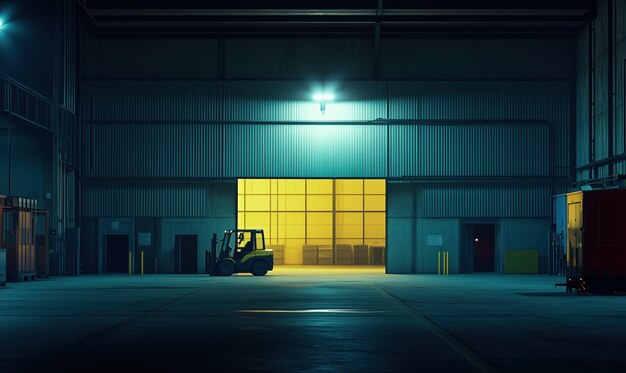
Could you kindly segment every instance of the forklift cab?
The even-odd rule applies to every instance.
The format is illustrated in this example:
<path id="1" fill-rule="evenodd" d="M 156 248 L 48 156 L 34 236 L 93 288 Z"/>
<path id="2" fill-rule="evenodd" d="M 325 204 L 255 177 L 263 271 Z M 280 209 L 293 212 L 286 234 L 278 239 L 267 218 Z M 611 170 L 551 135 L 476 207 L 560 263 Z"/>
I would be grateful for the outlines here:
<path id="1" fill-rule="evenodd" d="M 256 250 L 265 250 L 264 237 L 264 231 L 248 230 L 238 230 L 236 231 L 230 231 L 230 234 L 227 233 L 224 239 L 225 242 L 229 238 L 233 241 L 232 244 L 235 248 L 234 252 L 232 255 L 233 259 L 237 262 L 241 261 L 242 258 Z M 226 242 L 226 244 L 230 253 L 230 243 Z M 236 236 L 236 239 L 232 238 Z"/>

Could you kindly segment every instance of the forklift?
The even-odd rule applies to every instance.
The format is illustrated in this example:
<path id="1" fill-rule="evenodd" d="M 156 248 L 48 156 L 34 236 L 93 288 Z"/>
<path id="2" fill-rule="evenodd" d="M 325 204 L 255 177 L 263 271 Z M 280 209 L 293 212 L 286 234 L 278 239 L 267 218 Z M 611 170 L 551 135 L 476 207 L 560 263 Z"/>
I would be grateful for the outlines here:
<path id="1" fill-rule="evenodd" d="M 235 273 L 251 273 L 255 276 L 264 276 L 269 271 L 273 269 L 274 263 L 272 250 L 265 247 L 264 231 L 261 229 L 232 229 L 230 230 L 225 230 L 219 253 L 217 251 L 217 234 L 214 233 L 211 242 L 211 250 L 208 254 L 207 263 L 207 267 L 209 275 L 214 276 L 230 276 Z"/>

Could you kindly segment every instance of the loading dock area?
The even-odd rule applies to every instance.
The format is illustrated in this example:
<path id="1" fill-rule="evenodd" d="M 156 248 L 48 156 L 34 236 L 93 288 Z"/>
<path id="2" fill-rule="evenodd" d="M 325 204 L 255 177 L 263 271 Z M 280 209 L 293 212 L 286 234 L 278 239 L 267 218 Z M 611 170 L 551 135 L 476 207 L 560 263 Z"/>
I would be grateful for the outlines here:
<path id="1" fill-rule="evenodd" d="M 0 371 L 85 371 L 124 367 L 137 371 L 250 370 L 279 372 L 310 371 L 324 367 L 330 371 L 407 371 L 414 367 L 424 371 L 504 371 L 511 372 L 580 370 L 617 371 L 626 366 L 624 318 L 619 316 L 626 305 L 625 296 L 567 295 L 560 289 L 554 289 L 554 277 L 539 275 L 470 274 L 453 276 L 419 275 L 384 275 L 359 268 L 335 271 L 310 266 L 304 272 L 290 273 L 287 265 L 264 277 L 241 275 L 226 278 L 195 275 L 151 275 L 130 277 L 118 274 L 55 278 L 28 283 L 11 284 L 0 292 Z"/>

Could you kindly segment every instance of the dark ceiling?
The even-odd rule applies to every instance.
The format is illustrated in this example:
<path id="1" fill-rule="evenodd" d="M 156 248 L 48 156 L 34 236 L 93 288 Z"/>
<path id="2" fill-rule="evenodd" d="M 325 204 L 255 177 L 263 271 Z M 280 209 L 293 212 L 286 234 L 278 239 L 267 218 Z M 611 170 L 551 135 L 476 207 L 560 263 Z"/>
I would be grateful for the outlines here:
<path id="1" fill-rule="evenodd" d="M 180 34 L 250 36 L 336 35 L 369 36 L 376 32 L 383 37 L 399 37 L 440 34 L 473 35 L 477 34 L 500 35 L 572 35 L 595 11 L 596 5 L 594 0 L 571 0 L 567 1 L 507 0 L 492 1 L 444 0 L 412 1 L 390 0 L 337 0 L 245 1 L 241 0 L 211 1 L 174 0 L 168 1 L 141 0 L 77 0 L 83 14 L 100 33 L 116 35 L 140 34 L 153 35 L 158 34 L 173 35 Z"/>

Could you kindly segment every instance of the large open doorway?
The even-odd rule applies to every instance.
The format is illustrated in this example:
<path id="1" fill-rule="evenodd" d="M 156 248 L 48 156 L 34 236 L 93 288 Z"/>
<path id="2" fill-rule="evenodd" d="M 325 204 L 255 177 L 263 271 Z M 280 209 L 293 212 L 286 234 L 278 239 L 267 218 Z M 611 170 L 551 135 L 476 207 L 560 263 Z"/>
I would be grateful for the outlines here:
<path id="1" fill-rule="evenodd" d="M 129 270 L 129 266 L 128 262 L 129 258 L 129 236 L 126 234 L 109 234 L 105 236 L 105 254 L 104 271 L 114 273 L 127 273 Z"/>
<path id="2" fill-rule="evenodd" d="M 386 250 L 386 181 L 382 179 L 240 179 L 238 185 L 238 228 L 243 229 L 265 229 L 266 245 L 274 251 L 275 265 L 279 268 L 283 266 L 323 266 L 335 268 L 363 266 L 384 270 Z"/>

